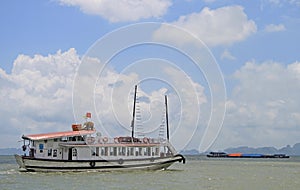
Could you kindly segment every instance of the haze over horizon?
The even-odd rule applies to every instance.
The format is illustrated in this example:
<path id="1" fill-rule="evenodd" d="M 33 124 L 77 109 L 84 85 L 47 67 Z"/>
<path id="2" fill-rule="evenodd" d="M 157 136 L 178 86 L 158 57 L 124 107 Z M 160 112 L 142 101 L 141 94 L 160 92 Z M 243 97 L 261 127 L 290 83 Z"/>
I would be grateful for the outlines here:
<path id="1" fill-rule="evenodd" d="M 91 110 L 96 124 L 104 135 L 126 135 L 130 129 L 133 86 L 139 83 L 139 92 L 144 128 L 149 135 L 156 135 L 155 131 L 161 123 L 164 110 L 163 95 L 169 96 L 171 139 L 177 149 L 195 149 L 203 151 L 208 148 L 219 150 L 231 147 L 245 146 L 256 147 L 273 146 L 278 148 L 299 143 L 300 131 L 300 67 L 298 46 L 300 41 L 300 0 L 261 0 L 253 2 L 234 0 L 217 1 L 213 0 L 192 0 L 176 1 L 172 0 L 134 1 L 123 0 L 119 1 L 64 0 L 20 1 L 1 1 L 0 12 L 1 33 L 0 38 L 0 117 L 1 121 L 0 148 L 19 147 L 22 143 L 18 142 L 23 134 L 41 133 L 70 130 L 72 123 L 84 120 L 79 115 Z M 116 52 L 109 52 L 118 44 L 129 46 Z M 223 121 L 210 120 L 213 114 L 218 119 L 223 118 L 222 110 L 226 105 L 226 110 Z M 223 84 L 216 79 L 224 79 Z M 199 60 L 191 59 L 198 55 Z M 207 127 L 211 121 L 213 127 Z M 100 46 L 106 43 L 105 48 Z"/>

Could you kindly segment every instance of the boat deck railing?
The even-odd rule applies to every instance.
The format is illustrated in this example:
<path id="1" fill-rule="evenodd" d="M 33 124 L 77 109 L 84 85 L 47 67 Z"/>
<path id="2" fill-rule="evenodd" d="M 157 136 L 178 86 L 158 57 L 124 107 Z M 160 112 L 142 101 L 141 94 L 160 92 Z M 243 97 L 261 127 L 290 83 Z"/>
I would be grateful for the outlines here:
<path id="1" fill-rule="evenodd" d="M 174 148 L 172 147 L 170 143 L 168 143 L 166 139 L 160 138 L 146 138 L 148 137 L 140 138 L 136 138 L 132 139 L 131 137 L 118 137 L 112 138 L 104 137 L 100 137 L 96 136 L 98 137 L 87 137 L 81 141 L 71 141 L 61 142 L 58 144 L 62 146 L 81 145 L 101 145 L 105 146 L 116 145 L 127 145 L 142 146 L 146 146 L 158 144 L 165 144 L 171 147 L 172 151 L 176 152 Z"/>

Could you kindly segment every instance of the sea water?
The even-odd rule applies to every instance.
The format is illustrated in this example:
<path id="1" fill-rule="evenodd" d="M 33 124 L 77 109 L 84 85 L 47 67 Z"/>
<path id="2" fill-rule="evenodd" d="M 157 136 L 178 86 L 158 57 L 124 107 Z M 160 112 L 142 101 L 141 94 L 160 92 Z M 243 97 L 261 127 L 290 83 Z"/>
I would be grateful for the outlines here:
<path id="1" fill-rule="evenodd" d="M 83 190 L 87 189 L 90 190 L 113 189 L 117 190 L 134 189 L 138 190 L 145 189 L 152 189 L 156 190 L 169 189 L 177 189 L 230 190 L 254 190 L 265 190 L 269 189 L 276 190 L 296 190 L 300 189 L 300 157 L 292 157 L 288 159 L 251 159 L 207 158 L 203 156 L 187 156 L 186 164 L 178 163 L 173 164 L 168 170 L 158 171 L 109 172 L 54 172 L 50 173 L 34 172 L 20 172 L 13 156 L 0 156 L 0 190 L 20 189 L 25 190 L 29 189 L 56 190 L 67 190 L 78 189 Z"/>

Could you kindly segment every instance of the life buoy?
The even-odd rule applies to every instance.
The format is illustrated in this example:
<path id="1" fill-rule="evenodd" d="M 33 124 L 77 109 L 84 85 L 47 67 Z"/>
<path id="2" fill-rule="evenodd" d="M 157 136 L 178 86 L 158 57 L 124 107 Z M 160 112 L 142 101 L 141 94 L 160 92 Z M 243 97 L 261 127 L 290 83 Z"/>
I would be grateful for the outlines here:
<path id="1" fill-rule="evenodd" d="M 95 167 L 95 162 L 91 162 L 89 163 L 91 167 Z"/>
<path id="2" fill-rule="evenodd" d="M 95 138 L 93 137 L 88 137 L 87 140 L 88 144 L 91 144 L 95 142 Z"/>
<path id="3" fill-rule="evenodd" d="M 144 144 L 145 143 L 149 143 L 149 138 L 145 137 L 143 139 Z"/>
<path id="4" fill-rule="evenodd" d="M 124 160 L 123 159 L 119 159 L 118 162 L 121 166 L 124 162 Z"/>
<path id="5" fill-rule="evenodd" d="M 104 143 L 108 142 L 108 138 L 106 137 L 104 137 L 103 140 Z"/>

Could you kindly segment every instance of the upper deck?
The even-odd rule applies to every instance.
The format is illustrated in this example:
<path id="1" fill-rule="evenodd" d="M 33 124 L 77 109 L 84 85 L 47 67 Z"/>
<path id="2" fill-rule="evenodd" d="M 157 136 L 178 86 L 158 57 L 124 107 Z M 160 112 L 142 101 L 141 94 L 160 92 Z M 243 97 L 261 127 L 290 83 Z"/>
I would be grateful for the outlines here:
<path id="1" fill-rule="evenodd" d="M 96 132 L 95 130 L 83 130 L 79 131 L 68 131 L 60 132 L 46 133 L 40 134 L 24 135 L 21 137 L 25 140 L 30 140 L 34 141 L 39 140 L 44 140 L 60 138 L 67 137 L 81 136 L 90 135 Z"/>

